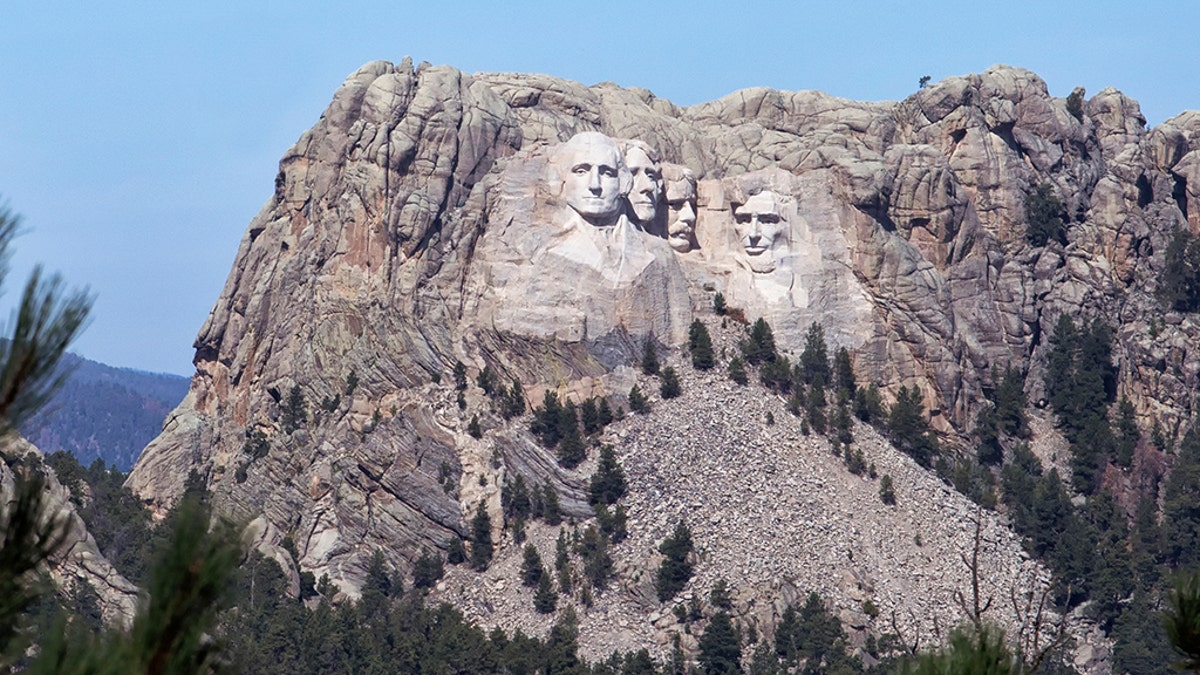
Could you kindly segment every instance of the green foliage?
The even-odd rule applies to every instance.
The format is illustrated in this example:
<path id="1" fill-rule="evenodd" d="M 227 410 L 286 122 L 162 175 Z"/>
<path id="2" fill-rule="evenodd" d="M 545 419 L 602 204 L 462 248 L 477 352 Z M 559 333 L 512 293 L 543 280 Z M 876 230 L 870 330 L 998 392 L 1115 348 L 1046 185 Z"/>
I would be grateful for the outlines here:
<path id="1" fill-rule="evenodd" d="M 1189 568 L 1200 567 L 1200 432 L 1194 426 L 1182 439 L 1175 458 L 1175 464 L 1167 481 L 1163 501 L 1163 529 L 1167 544 L 1166 555 L 1169 564 L 1177 568 Z"/>
<path id="2" fill-rule="evenodd" d="M 466 562 L 467 558 L 465 547 L 461 538 L 454 536 L 449 541 L 447 552 L 447 563 L 453 565 L 458 565 Z"/>
<path id="3" fill-rule="evenodd" d="M 562 521 L 562 517 L 559 498 L 557 492 L 551 484 L 548 482 L 542 486 L 543 504 L 542 520 L 546 523 L 553 526 L 559 525 Z"/>
<path id="4" fill-rule="evenodd" d="M 660 366 L 657 351 L 652 338 L 647 338 L 643 346 L 643 352 L 641 362 L 641 370 L 644 375 L 658 375 Z"/>
<path id="5" fill-rule="evenodd" d="M 601 446 L 599 459 L 596 471 L 591 478 L 589 489 L 589 503 L 594 504 L 613 505 L 625 495 L 627 490 L 627 483 L 624 471 L 617 460 L 612 445 L 605 445 Z"/>
<path id="6" fill-rule="evenodd" d="M 1167 308 L 1183 312 L 1194 312 L 1200 309 L 1200 240 L 1186 228 L 1177 228 L 1173 234 L 1164 253 L 1164 261 L 1162 270 L 1158 277 L 1157 297 Z"/>
<path id="7" fill-rule="evenodd" d="M 764 361 L 759 367 L 760 382 L 766 387 L 784 394 L 791 390 L 793 384 L 792 377 L 792 368 L 786 357 L 777 354 L 775 359 Z"/>
<path id="8" fill-rule="evenodd" d="M 730 361 L 728 365 L 728 373 L 729 379 L 740 385 L 745 386 L 748 382 L 748 377 L 744 360 L 739 356 L 734 356 Z"/>
<path id="9" fill-rule="evenodd" d="M 584 531 L 577 548 L 582 560 L 584 574 L 595 589 L 602 590 L 606 587 L 613 570 L 613 561 L 608 552 L 609 539 L 594 526 L 589 525 Z"/>
<path id="10" fill-rule="evenodd" d="M 728 585 L 725 579 L 721 578 L 716 581 L 710 591 L 709 597 L 709 601 L 712 606 L 718 610 L 731 611 L 733 607 L 732 598 L 729 591 Z"/>
<path id="11" fill-rule="evenodd" d="M 497 391 L 498 376 L 494 369 L 489 364 L 484 367 L 477 376 L 476 381 L 477 385 L 486 395 L 490 396 L 494 395 Z"/>
<path id="12" fill-rule="evenodd" d="M 292 385 L 282 410 L 281 426 L 285 434 L 291 434 L 304 426 L 307 422 L 307 413 L 305 407 L 305 398 L 299 385 Z"/>
<path id="13" fill-rule="evenodd" d="M 533 515 L 533 500 L 523 475 L 516 474 L 513 478 L 505 483 L 501 490 L 501 505 L 507 521 L 523 520 Z"/>
<path id="14" fill-rule="evenodd" d="M 713 302 L 713 307 L 714 311 L 717 315 L 724 316 L 727 311 L 726 301 L 724 295 L 719 291 L 714 295 Z"/>
<path id="15" fill-rule="evenodd" d="M 490 564 L 493 554 L 493 544 L 491 538 L 491 520 L 483 501 L 480 501 L 477 507 L 476 513 L 471 523 L 472 541 L 470 560 L 471 568 L 477 571 L 485 571 Z"/>
<path id="16" fill-rule="evenodd" d="M 547 614 L 552 613 L 556 610 L 558 598 L 558 594 L 554 589 L 553 584 L 549 575 L 544 573 L 539 575 L 534 596 L 534 605 L 535 609 L 538 613 Z"/>
<path id="17" fill-rule="evenodd" d="M 151 517 L 143 502 L 123 485 L 127 476 L 114 468 L 107 468 L 102 460 L 97 460 L 84 470 L 70 453 L 56 452 L 46 456 L 45 461 L 56 473 L 61 483 L 71 491 L 71 500 L 96 542 L 98 548 L 120 573 L 134 583 L 143 584 L 146 578 L 154 542 L 151 530 Z M 82 499 L 85 489 L 90 496 L 89 500 Z"/>
<path id="18" fill-rule="evenodd" d="M 1136 422 L 1134 407 L 1127 397 L 1122 396 L 1118 408 L 1118 417 L 1115 441 L 1115 454 L 1114 458 L 1117 464 L 1127 469 L 1131 468 L 1135 451 L 1141 436 Z"/>
<path id="19" fill-rule="evenodd" d="M 660 374 L 660 394 L 663 399 L 670 399 L 675 398 L 681 395 L 681 388 L 677 372 L 670 365 L 661 369 Z"/>
<path id="20" fill-rule="evenodd" d="M 758 365 L 764 362 L 774 360 L 777 354 L 773 333 L 768 323 L 761 316 L 752 326 L 749 339 L 740 343 L 740 348 L 747 363 L 754 365 Z"/>
<path id="21" fill-rule="evenodd" d="M 525 401 L 522 386 L 518 380 L 513 379 L 510 387 L 506 389 L 501 385 L 497 390 L 497 397 L 499 401 L 499 405 L 500 413 L 505 420 L 508 420 L 521 415 L 525 410 Z"/>
<path id="22" fill-rule="evenodd" d="M 539 553 L 534 545 L 530 543 L 525 546 L 523 553 L 523 560 L 521 568 L 521 578 L 523 586 L 532 587 L 536 587 L 545 575 L 544 567 Z"/>
<path id="23" fill-rule="evenodd" d="M 722 609 L 714 615 L 698 641 L 699 651 L 698 659 L 702 673 L 711 674 L 742 673 L 740 662 L 741 656 L 740 637 L 734 628 L 727 612 Z"/>
<path id="24" fill-rule="evenodd" d="M 895 505 L 896 499 L 892 477 L 888 474 L 884 474 L 880 480 L 879 494 L 882 502 L 886 505 Z"/>
<path id="25" fill-rule="evenodd" d="M 414 588 L 425 589 L 433 588 L 442 577 L 444 573 L 444 566 L 442 558 L 439 554 L 427 550 L 415 561 L 412 572 Z"/>
<path id="26" fill-rule="evenodd" d="M 888 419 L 889 440 L 899 449 L 914 458 L 921 466 L 929 468 L 940 450 L 935 436 L 924 417 L 924 407 L 920 393 L 914 386 L 911 390 L 903 385 L 897 394 L 897 399 L 890 411 Z"/>
<path id="27" fill-rule="evenodd" d="M 775 654 L 784 666 L 796 666 L 804 662 L 806 672 L 837 672 L 841 669 L 852 671 L 856 665 L 845 652 L 846 637 L 839 619 L 830 612 L 818 594 L 811 592 L 799 612 L 791 605 L 786 608 L 776 629 L 775 638 Z M 819 671 L 817 666 L 822 663 L 827 671 Z"/>
<path id="28" fill-rule="evenodd" d="M 453 373 L 455 384 L 455 389 L 459 392 L 464 392 L 467 388 L 467 373 L 466 366 L 460 361 L 456 361 L 453 369 Z"/>
<path id="29" fill-rule="evenodd" d="M 1097 490 L 1105 464 L 1116 452 L 1116 443 L 1107 418 L 1107 407 L 1116 396 L 1116 370 L 1112 363 L 1112 330 L 1100 320 L 1091 321 L 1078 329 L 1069 315 L 1063 314 L 1058 319 L 1050 342 L 1051 346 L 1044 383 L 1052 407 L 1057 415 L 1060 426 L 1071 445 L 1071 460 L 1073 483 L 1083 494 L 1092 494 Z"/>
<path id="30" fill-rule="evenodd" d="M 613 544 L 620 543 L 628 536 L 627 524 L 628 520 L 628 515 L 623 505 L 618 505 L 611 510 L 603 504 L 597 503 L 593 508 L 601 531 Z"/>
<path id="31" fill-rule="evenodd" d="M 823 387 L 830 383 L 831 373 L 823 327 L 814 321 L 806 332 L 805 347 L 800 357 L 799 364 L 803 380 L 806 385 L 818 384 Z"/>
<path id="32" fill-rule="evenodd" d="M 693 367 L 699 370 L 710 370 L 714 365 L 714 356 L 711 338 L 705 325 L 698 319 L 694 319 L 689 330 L 689 346 Z"/>
<path id="33" fill-rule="evenodd" d="M 344 391 L 346 396 L 352 396 L 358 387 L 359 381 L 358 377 L 355 371 L 351 369 L 346 378 L 345 388 Z"/>
<path id="34" fill-rule="evenodd" d="M 835 355 L 832 373 L 836 399 L 839 404 L 855 401 L 858 391 L 857 384 L 850 353 L 845 347 L 840 347 Z"/>
<path id="35" fill-rule="evenodd" d="M 886 418 L 881 394 L 877 385 L 873 383 L 868 388 L 858 388 L 855 393 L 854 402 L 854 413 L 862 422 L 878 426 L 886 422 Z"/>
<path id="36" fill-rule="evenodd" d="M 631 412 L 638 413 L 644 413 L 649 411 L 649 407 L 648 400 L 636 384 L 630 390 L 628 398 Z"/>
<path id="37" fill-rule="evenodd" d="M 690 530 L 685 522 L 681 520 L 676 526 L 671 536 L 665 538 L 658 549 L 665 557 L 658 570 L 656 578 L 656 588 L 658 599 L 665 602 L 679 593 L 690 579 L 693 571 L 689 558 L 694 549 Z"/>
<path id="38" fill-rule="evenodd" d="M 474 414 L 467 427 L 467 432 L 472 438 L 479 439 L 482 437 L 482 431 L 479 419 L 477 414 Z"/>
<path id="39" fill-rule="evenodd" d="M 1025 199 L 1025 213 L 1027 225 L 1026 238 L 1030 245 L 1037 247 L 1045 246 L 1049 241 L 1056 241 L 1065 246 L 1067 242 L 1064 218 L 1065 208 L 1053 191 L 1053 187 L 1047 183 L 1039 183 Z"/>
<path id="40" fill-rule="evenodd" d="M 959 628 L 952 632 L 947 645 L 937 652 L 923 654 L 915 665 L 906 666 L 902 672 L 908 675 L 957 675 L 969 673 L 976 675 L 1020 675 L 1027 672 L 1021 661 L 1014 656 L 1005 644 L 1002 631 L 986 624 L 981 629 Z"/>

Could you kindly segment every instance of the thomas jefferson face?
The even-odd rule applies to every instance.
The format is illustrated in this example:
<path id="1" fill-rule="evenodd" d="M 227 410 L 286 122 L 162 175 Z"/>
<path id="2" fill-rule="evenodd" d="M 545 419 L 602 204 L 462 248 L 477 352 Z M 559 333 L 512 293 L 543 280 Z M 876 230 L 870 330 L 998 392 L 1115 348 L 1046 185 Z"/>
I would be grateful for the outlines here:
<path id="1" fill-rule="evenodd" d="M 585 132 L 576 135 L 561 147 L 556 156 L 556 164 L 563 179 L 562 195 L 565 202 L 592 225 L 611 225 L 620 214 L 624 183 L 622 176 L 626 171 L 618 146 L 613 140 L 602 134 L 594 132 Z"/>
<path id="2" fill-rule="evenodd" d="M 662 177 L 659 165 L 653 161 L 644 149 L 636 145 L 630 145 L 625 154 L 625 162 L 632 176 L 632 188 L 628 200 L 635 217 L 640 224 L 648 224 L 654 220 L 662 191 Z"/>
<path id="3" fill-rule="evenodd" d="M 743 204 L 735 208 L 734 212 L 736 233 L 747 255 L 753 259 L 762 255 L 773 248 L 783 229 L 783 221 L 778 197 L 772 192 L 762 192 L 752 196 Z"/>
<path id="4" fill-rule="evenodd" d="M 686 177 L 678 180 L 672 180 L 667 184 L 666 197 L 668 208 L 668 243 L 675 250 L 682 253 L 686 253 L 691 249 L 696 219 L 696 189 L 694 179 L 690 180 Z"/>

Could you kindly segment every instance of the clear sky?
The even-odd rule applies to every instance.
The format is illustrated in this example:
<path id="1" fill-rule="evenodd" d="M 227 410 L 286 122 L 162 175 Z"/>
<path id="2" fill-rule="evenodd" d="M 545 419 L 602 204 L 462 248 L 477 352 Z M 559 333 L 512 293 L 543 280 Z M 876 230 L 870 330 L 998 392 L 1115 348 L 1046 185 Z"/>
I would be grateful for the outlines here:
<path id="1" fill-rule="evenodd" d="M 378 59 L 450 64 L 466 71 L 542 72 L 591 84 L 604 80 L 644 87 L 683 106 L 709 100 L 743 87 L 764 85 L 787 90 L 816 89 L 859 100 L 897 100 L 914 92 L 922 75 L 941 78 L 979 72 L 998 62 L 1028 68 L 1045 79 L 1053 96 L 1065 96 L 1079 84 L 1091 95 L 1110 85 L 1137 99 L 1152 126 L 1186 109 L 1200 109 L 1200 3 L 1018 1 L 985 4 L 964 1 L 714 2 L 360 2 L 76 2 L 9 0 L 0 11 L 4 26 L 0 56 L 0 198 L 23 216 L 28 233 L 21 237 L 0 312 L 6 318 L 18 285 L 36 261 L 97 293 L 93 322 L 74 348 L 84 356 L 120 366 L 190 375 L 193 340 L 224 285 L 245 226 L 271 195 L 278 160 L 299 135 L 314 123 L 343 79 L 365 62 Z"/>

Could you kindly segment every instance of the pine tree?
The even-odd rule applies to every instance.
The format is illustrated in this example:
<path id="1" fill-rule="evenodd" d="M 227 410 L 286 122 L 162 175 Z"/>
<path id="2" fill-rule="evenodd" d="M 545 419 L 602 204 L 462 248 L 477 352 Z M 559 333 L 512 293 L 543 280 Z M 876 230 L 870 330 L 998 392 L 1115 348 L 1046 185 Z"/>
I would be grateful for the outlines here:
<path id="1" fill-rule="evenodd" d="M 881 477 L 879 492 L 881 501 L 886 505 L 895 505 L 896 499 L 893 485 L 893 481 L 890 475 L 885 474 Z"/>
<path id="2" fill-rule="evenodd" d="M 466 390 L 467 386 L 467 373 L 466 366 L 460 361 L 456 361 L 453 369 L 453 373 L 455 382 L 455 387 L 457 391 L 462 392 Z"/>
<path id="3" fill-rule="evenodd" d="M 627 483 L 624 471 L 616 459 L 613 447 L 607 444 L 601 446 L 599 459 L 596 471 L 591 478 L 589 489 L 589 503 L 594 504 L 613 505 L 626 494 Z"/>
<path id="4" fill-rule="evenodd" d="M 532 544 L 527 544 L 524 549 L 521 571 L 522 585 L 529 587 L 533 587 L 538 585 L 541 580 L 545 575 L 545 572 L 542 561 L 536 547 Z"/>
<path id="5" fill-rule="evenodd" d="M 659 600 L 665 602 L 679 593 L 691 577 L 693 570 L 689 558 L 694 549 L 690 530 L 684 521 L 680 521 L 676 526 L 671 536 L 667 537 L 659 546 L 659 550 L 665 557 L 660 565 L 656 579 L 656 589 Z"/>
<path id="6" fill-rule="evenodd" d="M 477 413 L 475 414 L 470 421 L 467 429 L 468 433 L 472 438 L 479 439 L 482 437 L 482 431 Z"/>
<path id="7" fill-rule="evenodd" d="M 805 347 L 800 357 L 800 364 L 803 375 L 804 382 L 811 385 L 818 382 L 823 386 L 830 384 L 830 368 L 823 328 L 820 324 L 813 322 L 806 333 Z"/>
<path id="8" fill-rule="evenodd" d="M 748 381 L 748 377 L 744 360 L 739 356 L 734 356 L 730 361 L 728 365 L 728 375 L 731 380 L 740 385 L 746 385 Z"/>
<path id="9" fill-rule="evenodd" d="M 440 555 L 425 550 L 413 565 L 413 588 L 433 588 L 442 577 L 444 573 L 443 561 Z"/>
<path id="10" fill-rule="evenodd" d="M 708 674 L 741 673 L 740 661 L 741 657 L 740 637 L 734 629 L 728 613 L 723 610 L 715 614 L 699 640 L 699 660 L 702 672 Z"/>
<path id="11" fill-rule="evenodd" d="M 536 583 L 536 590 L 534 596 L 534 606 L 537 613 L 546 614 L 552 613 L 556 610 L 558 598 L 558 594 L 555 590 L 548 574 L 540 574 Z"/>
<path id="12" fill-rule="evenodd" d="M 293 385 L 290 390 L 285 404 L 282 411 L 282 428 L 285 434 L 290 434 L 304 426 L 307 421 L 307 415 L 305 409 L 304 395 L 298 385 Z"/>
<path id="13" fill-rule="evenodd" d="M 663 399 L 671 399 L 681 395 L 681 389 L 679 379 L 677 374 L 673 367 L 668 366 L 660 370 L 661 385 L 660 383 L 660 394 Z"/>
<path id="14" fill-rule="evenodd" d="M 766 361 L 774 360 L 776 356 L 776 349 L 772 331 L 766 320 L 760 317 L 753 325 L 749 339 L 741 343 L 741 350 L 746 361 L 753 366 Z"/>
<path id="15" fill-rule="evenodd" d="M 584 531 L 579 544 L 579 550 L 582 560 L 584 573 L 593 587 L 599 590 L 606 588 L 608 580 L 612 576 L 613 562 L 608 550 L 608 538 L 593 526 L 589 525 Z"/>
<path id="16" fill-rule="evenodd" d="M 714 358 L 711 338 L 705 325 L 698 319 L 694 319 L 689 330 L 689 346 L 693 367 L 699 370 L 710 370 L 714 365 Z"/>
<path id="17" fill-rule="evenodd" d="M 490 564 L 493 554 L 493 544 L 491 538 L 491 520 L 483 501 L 479 501 L 476 514 L 472 520 L 472 541 L 470 562 L 473 569 L 477 571 L 485 571 Z"/>
<path id="18" fill-rule="evenodd" d="M 719 291 L 714 295 L 713 304 L 714 312 L 718 315 L 722 316 L 726 314 L 727 310 L 726 300 L 723 294 Z"/>
<path id="19" fill-rule="evenodd" d="M 657 375 L 659 371 L 660 366 L 656 349 L 654 345 L 653 339 L 648 337 L 644 343 L 641 364 L 641 368 L 644 375 Z"/>
<path id="20" fill-rule="evenodd" d="M 628 397 L 631 412 L 638 413 L 646 413 L 649 409 L 648 401 L 637 385 L 634 385 L 631 389 Z"/>
<path id="21" fill-rule="evenodd" d="M 456 565 L 466 562 L 467 557 L 463 542 L 459 537 L 455 536 L 449 540 L 447 555 L 447 564 Z"/>
<path id="22" fill-rule="evenodd" d="M 544 505 L 542 517 L 545 523 L 554 526 L 558 525 L 562 522 L 562 518 L 559 498 L 557 492 L 551 484 L 547 481 L 542 487 Z"/>

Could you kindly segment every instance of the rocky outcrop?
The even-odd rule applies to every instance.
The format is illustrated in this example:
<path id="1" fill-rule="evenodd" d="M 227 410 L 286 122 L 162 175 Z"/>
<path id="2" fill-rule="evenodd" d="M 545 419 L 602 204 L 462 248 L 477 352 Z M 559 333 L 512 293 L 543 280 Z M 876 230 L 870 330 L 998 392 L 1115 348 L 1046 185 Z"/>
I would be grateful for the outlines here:
<path id="1" fill-rule="evenodd" d="M 0 461 L 0 495 L 8 505 L 14 497 L 14 469 L 40 472 L 45 478 L 43 498 L 43 517 L 54 519 L 62 529 L 63 540 L 46 562 L 47 572 L 61 591 L 70 591 L 77 584 L 86 584 L 95 592 L 103 620 L 110 625 L 127 626 L 132 623 L 139 596 L 139 589 L 118 572 L 101 552 L 72 503 L 70 491 L 60 483 L 54 472 L 41 462 L 42 454 L 37 448 L 23 439 L 14 437 L 4 440 L 0 454 L 4 461 Z"/>
<path id="2" fill-rule="evenodd" d="M 286 560 L 278 538 L 293 537 L 300 569 L 328 575 L 353 595 L 376 548 L 403 569 L 426 548 L 445 548 L 483 499 L 499 524 L 499 486 L 515 472 L 558 489 L 569 515 L 588 517 L 581 471 L 565 471 L 517 425 L 502 423 L 478 388 L 468 385 L 460 407 L 450 372 L 461 361 L 471 379 L 486 367 L 521 385 L 534 403 L 549 389 L 575 400 L 603 394 L 618 403 L 635 379 L 629 368 L 648 339 L 666 352 L 677 347 L 717 290 L 749 318 L 766 317 L 784 351 L 799 351 L 809 324 L 820 322 L 833 345 L 851 348 L 860 381 L 879 383 L 886 398 L 903 386 L 917 387 L 938 428 L 951 435 L 966 430 L 992 384 L 993 369 L 1010 364 L 1029 371 L 1028 394 L 1039 400 L 1049 333 L 1060 314 L 1101 319 L 1116 327 L 1120 392 L 1131 399 L 1145 428 L 1156 421 L 1171 434 L 1190 418 L 1200 369 L 1195 317 L 1162 312 L 1154 297 L 1166 244 L 1176 227 L 1200 228 L 1200 117 L 1188 112 L 1149 132 L 1135 102 L 1110 89 L 1071 109 L 1030 72 L 1003 66 L 934 84 L 897 103 L 858 103 L 818 93 L 748 89 L 688 109 L 611 83 L 589 87 L 544 76 L 465 73 L 408 62 L 368 64 L 347 79 L 320 120 L 282 159 L 273 196 L 248 227 L 226 286 L 198 337 L 192 390 L 132 472 L 129 485 L 158 509 L 173 502 L 191 469 L 205 477 L 220 508 L 246 519 L 262 518 L 262 547 Z M 613 148 L 628 149 L 632 140 L 686 190 L 660 182 L 656 216 L 614 206 L 613 193 L 629 194 L 631 172 Z M 1066 241 L 1035 246 L 1026 238 L 1025 200 L 1041 185 L 1062 202 Z M 484 420 L 482 439 L 466 433 L 473 414 Z M 661 240 L 682 222 L 692 239 Z"/>

